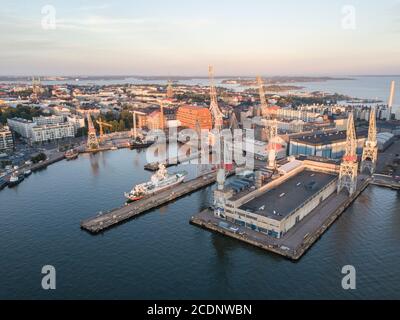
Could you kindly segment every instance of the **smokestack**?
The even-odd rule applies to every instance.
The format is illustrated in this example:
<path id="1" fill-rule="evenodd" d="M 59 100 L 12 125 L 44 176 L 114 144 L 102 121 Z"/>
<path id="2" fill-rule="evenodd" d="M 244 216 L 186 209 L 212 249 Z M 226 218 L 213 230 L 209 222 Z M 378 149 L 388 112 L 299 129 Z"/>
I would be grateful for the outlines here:
<path id="1" fill-rule="evenodd" d="M 394 100 L 395 90 L 395 80 L 391 81 L 390 93 L 388 105 L 389 115 L 389 120 L 391 119 L 392 109 Z"/>

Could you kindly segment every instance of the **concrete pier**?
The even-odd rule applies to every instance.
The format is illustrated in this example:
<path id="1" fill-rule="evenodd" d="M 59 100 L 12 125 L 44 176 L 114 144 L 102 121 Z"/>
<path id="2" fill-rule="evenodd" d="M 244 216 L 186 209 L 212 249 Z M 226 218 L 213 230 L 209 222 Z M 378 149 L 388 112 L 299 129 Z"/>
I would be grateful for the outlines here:
<path id="1" fill-rule="evenodd" d="M 91 233 L 95 234 L 139 215 L 145 212 L 170 202 L 176 199 L 191 193 L 199 189 L 214 183 L 216 180 L 216 172 L 211 172 L 201 176 L 160 192 L 132 203 L 88 219 L 81 222 L 81 228 Z"/>
<path id="2" fill-rule="evenodd" d="M 166 167 L 174 166 L 191 160 L 198 159 L 200 155 L 199 151 L 194 153 L 187 156 L 182 156 L 171 158 L 167 161 L 164 163 Z M 150 171 L 154 171 L 158 170 L 159 162 L 154 162 L 150 163 L 147 163 L 144 167 L 145 169 Z"/>
<path id="3" fill-rule="evenodd" d="M 317 207 L 280 239 L 274 238 L 264 234 L 226 221 L 215 217 L 213 212 L 208 209 L 197 214 L 191 218 L 190 223 L 195 225 L 242 241 L 265 250 L 285 257 L 292 260 L 299 260 L 305 253 L 323 234 L 333 223 L 352 203 L 370 183 L 370 178 L 365 179 L 359 179 L 357 191 L 351 196 L 343 192 L 338 194 L 334 193 Z M 223 221 L 229 225 L 227 226 L 238 228 L 238 230 L 220 226 L 219 223 Z"/>

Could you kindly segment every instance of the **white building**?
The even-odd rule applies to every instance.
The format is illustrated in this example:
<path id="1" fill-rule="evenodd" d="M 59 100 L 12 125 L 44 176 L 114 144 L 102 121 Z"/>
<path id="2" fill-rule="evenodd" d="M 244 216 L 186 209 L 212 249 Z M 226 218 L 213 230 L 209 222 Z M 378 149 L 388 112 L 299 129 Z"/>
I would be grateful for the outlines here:
<path id="1" fill-rule="evenodd" d="M 7 119 L 7 122 L 10 129 L 16 132 L 22 137 L 29 140 L 30 136 L 31 128 L 37 124 L 29 120 L 18 118 L 13 118 L 11 119 Z"/>
<path id="2" fill-rule="evenodd" d="M 56 116 L 50 117 L 39 117 L 33 118 L 37 121 L 31 121 L 23 119 L 15 118 L 7 120 L 9 127 L 31 143 L 37 143 L 49 141 L 59 139 L 73 137 L 75 136 L 75 128 L 73 123 L 65 122 L 59 122 L 60 117 Z"/>
<path id="3" fill-rule="evenodd" d="M 73 124 L 69 123 L 65 123 L 61 124 L 49 125 L 38 126 L 32 127 L 31 132 L 31 136 L 30 138 L 32 143 L 39 143 L 44 142 L 66 138 L 71 138 L 75 136 L 75 129 Z"/>
<path id="4" fill-rule="evenodd" d="M 0 151 L 4 151 L 13 149 L 14 145 L 12 133 L 11 132 L 7 126 L 3 127 L 0 127 Z"/>
<path id="5" fill-rule="evenodd" d="M 76 115 L 72 115 L 67 117 L 67 122 L 72 124 L 74 127 L 75 133 L 76 133 L 78 129 L 85 127 L 85 120 L 83 117 Z"/>
<path id="6" fill-rule="evenodd" d="M 64 122 L 64 116 L 59 116 L 53 115 L 51 116 L 47 116 L 33 117 L 33 122 L 40 126 L 43 125 L 52 125 L 59 124 Z"/>

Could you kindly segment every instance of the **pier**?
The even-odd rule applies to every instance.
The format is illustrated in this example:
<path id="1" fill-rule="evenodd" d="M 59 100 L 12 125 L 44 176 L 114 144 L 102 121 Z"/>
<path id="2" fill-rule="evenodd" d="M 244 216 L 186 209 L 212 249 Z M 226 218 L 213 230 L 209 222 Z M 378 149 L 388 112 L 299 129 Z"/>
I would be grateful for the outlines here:
<path id="1" fill-rule="evenodd" d="M 216 172 L 213 171 L 186 182 L 184 182 L 179 185 L 162 191 L 158 193 L 134 202 L 112 210 L 103 214 L 90 218 L 81 222 L 81 228 L 91 233 L 95 234 L 139 215 L 145 212 L 163 205 L 193 192 L 199 189 L 212 184 L 216 181 Z"/>
<path id="2" fill-rule="evenodd" d="M 189 155 L 187 155 L 183 156 L 183 155 L 172 158 L 168 158 L 168 161 L 165 161 L 164 163 L 166 167 L 174 166 L 191 160 L 198 159 L 201 154 L 202 153 L 196 152 Z M 152 163 L 147 163 L 144 167 L 145 169 L 150 171 L 154 171 L 158 170 L 159 162 L 150 162 Z M 209 153 L 212 154 L 212 152 Z"/>
<path id="3" fill-rule="evenodd" d="M 371 182 L 372 185 L 375 185 L 388 188 L 395 190 L 400 190 L 400 181 L 398 180 L 396 180 L 391 176 L 376 174 L 374 175 L 373 176 Z"/>
<path id="4" fill-rule="evenodd" d="M 254 230 L 236 225 L 227 221 L 217 218 L 212 210 L 207 209 L 195 215 L 191 218 L 190 223 L 199 227 L 231 237 L 267 251 L 277 254 L 294 261 L 299 260 L 323 234 L 341 215 L 356 199 L 371 182 L 370 178 L 361 178 L 356 191 L 353 195 L 349 196 L 345 193 L 333 194 L 324 201 L 299 223 L 280 239 L 274 238 Z M 220 222 L 227 223 L 225 227 L 220 226 Z M 236 227 L 237 229 L 230 228 Z"/>

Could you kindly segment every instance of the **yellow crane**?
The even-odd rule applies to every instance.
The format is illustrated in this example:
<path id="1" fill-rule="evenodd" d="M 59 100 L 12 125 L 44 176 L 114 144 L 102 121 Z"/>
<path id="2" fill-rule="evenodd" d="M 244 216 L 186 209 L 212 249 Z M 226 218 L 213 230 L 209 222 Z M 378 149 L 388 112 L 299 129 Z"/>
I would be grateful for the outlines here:
<path id="1" fill-rule="evenodd" d="M 105 122 L 97 120 L 96 123 L 99 124 L 100 128 L 100 140 L 103 140 L 104 135 L 103 126 L 107 127 L 112 128 L 112 125 L 109 124 Z"/>

